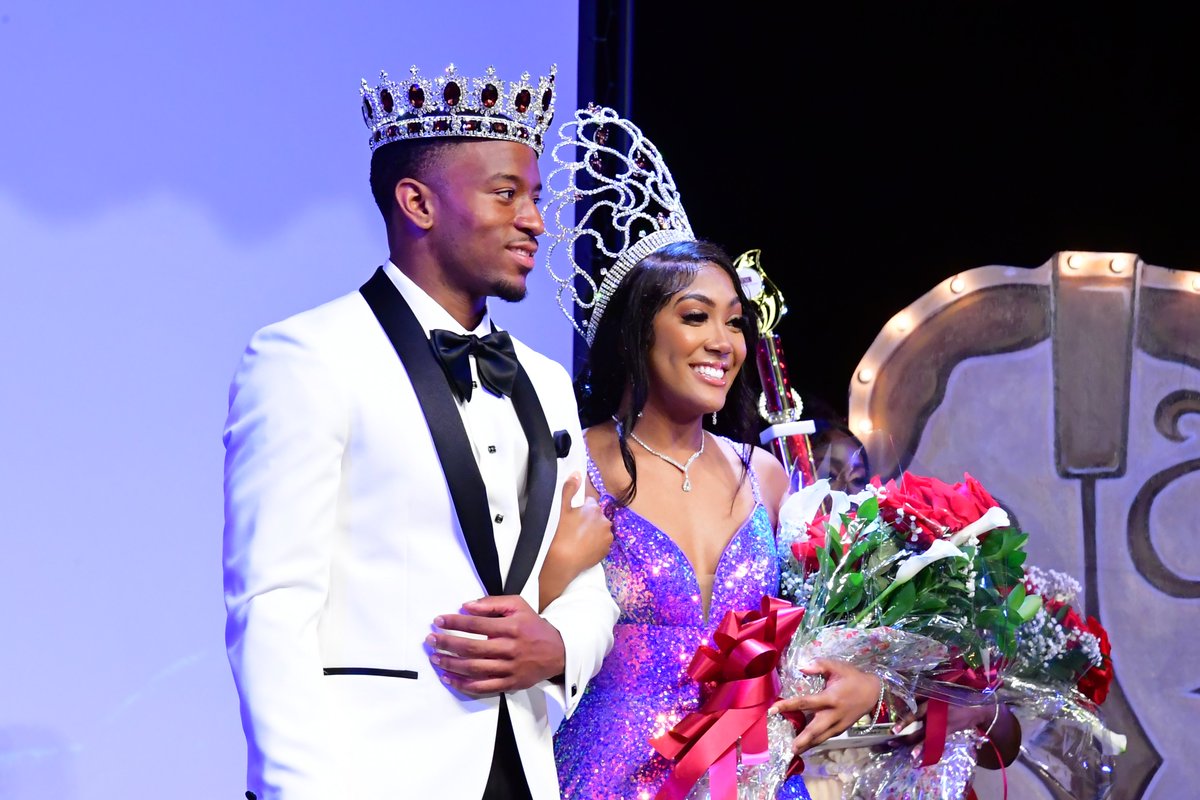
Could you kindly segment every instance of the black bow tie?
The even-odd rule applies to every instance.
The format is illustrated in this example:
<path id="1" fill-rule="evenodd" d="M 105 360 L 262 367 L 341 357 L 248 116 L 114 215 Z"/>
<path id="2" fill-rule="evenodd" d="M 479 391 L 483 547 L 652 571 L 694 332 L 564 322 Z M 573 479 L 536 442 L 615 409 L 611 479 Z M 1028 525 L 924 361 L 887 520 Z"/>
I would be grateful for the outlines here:
<path id="1" fill-rule="evenodd" d="M 484 388 L 496 395 L 511 396 L 518 369 L 518 363 L 510 335 L 504 331 L 495 331 L 483 337 L 468 334 L 464 335 L 445 330 L 435 329 L 430 334 L 434 350 L 447 374 L 464 400 L 470 400 L 472 393 L 472 380 L 468 356 L 475 355 L 478 376 Z"/>

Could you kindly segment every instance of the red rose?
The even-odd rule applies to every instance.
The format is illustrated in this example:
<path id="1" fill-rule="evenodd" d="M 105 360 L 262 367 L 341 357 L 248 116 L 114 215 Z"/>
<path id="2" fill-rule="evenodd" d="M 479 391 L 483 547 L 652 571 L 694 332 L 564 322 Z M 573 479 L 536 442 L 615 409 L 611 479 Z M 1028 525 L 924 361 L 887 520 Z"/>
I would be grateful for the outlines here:
<path id="1" fill-rule="evenodd" d="M 981 483 L 968 473 L 964 473 L 964 482 L 956 485 L 957 492 L 968 496 L 973 500 L 981 515 L 990 508 L 1000 506 Z"/>
<path id="2" fill-rule="evenodd" d="M 990 508 L 998 505 L 978 481 L 968 474 L 964 474 L 964 482 L 949 485 L 935 478 L 905 472 L 899 484 L 893 481 L 881 487 L 877 477 L 871 484 L 884 490 L 884 495 L 880 500 L 880 513 L 884 521 L 903 533 L 909 535 L 909 543 L 923 551 L 934 539 L 960 530 L 981 517 Z"/>
<path id="3" fill-rule="evenodd" d="M 1067 631 L 1088 631 L 1088 626 L 1073 607 L 1068 607 L 1060 625 Z"/>
<path id="4" fill-rule="evenodd" d="M 1080 678 L 1077 687 L 1082 694 L 1096 704 L 1100 705 L 1106 700 L 1114 675 L 1111 657 L 1111 645 L 1107 632 L 1095 617 L 1088 617 L 1086 625 L 1086 630 L 1096 636 L 1099 641 L 1102 662 L 1100 666 L 1093 666 Z"/>
<path id="5" fill-rule="evenodd" d="M 798 539 L 792 542 L 791 551 L 796 561 L 811 571 L 819 568 L 819 561 L 816 551 L 827 546 L 827 528 L 830 518 L 829 514 L 821 513 L 808 524 L 805 540 Z"/>
<path id="6" fill-rule="evenodd" d="M 960 530 L 968 524 L 981 518 L 990 508 L 998 506 L 996 502 L 977 480 L 965 472 L 963 481 L 949 487 L 950 491 L 941 499 L 953 515 L 962 521 L 960 525 L 947 524 L 951 531 Z"/>
<path id="7" fill-rule="evenodd" d="M 934 479 L 905 472 L 899 484 L 891 479 L 883 488 L 883 495 L 879 500 L 880 514 L 884 521 L 908 538 L 909 544 L 922 551 L 928 548 L 934 539 L 942 537 L 954 525 L 960 526 L 967 524 L 951 513 L 944 499 L 950 487 Z"/>

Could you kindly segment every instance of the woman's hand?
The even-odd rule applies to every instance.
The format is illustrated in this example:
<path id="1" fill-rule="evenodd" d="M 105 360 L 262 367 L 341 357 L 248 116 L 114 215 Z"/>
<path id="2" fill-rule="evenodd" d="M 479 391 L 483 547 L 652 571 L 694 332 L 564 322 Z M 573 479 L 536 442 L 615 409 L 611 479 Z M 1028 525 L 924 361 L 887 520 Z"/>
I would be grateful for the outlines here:
<path id="1" fill-rule="evenodd" d="M 793 753 L 800 755 L 809 748 L 843 732 L 865 714 L 873 712 L 877 705 L 882 685 L 881 679 L 872 674 L 863 672 L 847 662 L 817 658 L 810 667 L 802 670 L 806 675 L 825 674 L 826 687 L 816 694 L 794 697 L 776 702 L 771 708 L 771 712 L 803 712 L 810 718 L 793 742 Z"/>
<path id="2" fill-rule="evenodd" d="M 609 552 L 612 542 L 611 523 L 602 506 L 592 496 L 586 496 L 581 507 L 573 507 L 571 502 L 582 481 L 582 475 L 573 472 L 564 483 L 562 494 L 562 508 L 558 525 L 539 576 L 539 611 L 543 610 L 560 595 L 569 583 L 582 572 L 600 562 Z"/>

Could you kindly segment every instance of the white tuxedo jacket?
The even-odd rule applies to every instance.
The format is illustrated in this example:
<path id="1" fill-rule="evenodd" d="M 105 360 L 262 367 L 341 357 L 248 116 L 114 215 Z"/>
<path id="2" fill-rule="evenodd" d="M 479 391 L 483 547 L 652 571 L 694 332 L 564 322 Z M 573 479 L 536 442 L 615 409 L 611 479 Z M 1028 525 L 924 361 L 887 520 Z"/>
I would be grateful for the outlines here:
<path id="1" fill-rule="evenodd" d="M 224 565 L 228 653 L 239 693 L 248 748 L 248 788 L 264 800 L 480 798 L 490 769 L 500 698 L 461 695 L 440 682 L 424 642 L 436 618 L 488 593 L 518 593 L 537 609 L 538 573 L 558 521 L 562 482 L 572 471 L 584 472 L 584 446 L 569 376 L 560 365 L 514 342 L 527 382 L 522 404 L 521 376 L 513 399 L 530 444 L 530 468 L 521 537 L 507 576 L 499 576 L 486 496 L 453 397 L 421 329 L 403 365 L 394 342 L 405 337 L 401 296 L 382 271 L 357 292 L 265 328 L 254 335 L 232 382 L 226 430 Z M 617 614 L 599 566 L 581 575 L 542 615 L 560 631 L 566 648 L 565 686 L 546 683 L 506 696 L 514 733 L 534 799 L 559 797 L 551 737 L 562 717 L 571 712 L 608 651 Z M 551 431 L 566 431 L 571 443 L 567 458 L 557 457 Z"/>

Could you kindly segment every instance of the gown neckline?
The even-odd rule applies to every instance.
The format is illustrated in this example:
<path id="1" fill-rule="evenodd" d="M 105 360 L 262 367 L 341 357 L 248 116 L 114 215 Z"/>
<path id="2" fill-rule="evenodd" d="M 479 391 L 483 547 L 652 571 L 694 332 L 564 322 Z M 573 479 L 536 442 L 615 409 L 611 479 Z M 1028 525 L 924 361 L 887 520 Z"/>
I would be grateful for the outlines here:
<path id="1" fill-rule="evenodd" d="M 725 563 L 729 554 L 731 545 L 737 540 L 752 523 L 755 515 L 761 509 L 766 509 L 757 498 L 744 520 L 732 532 L 723 547 L 713 574 L 713 587 L 708 600 L 708 614 L 700 613 L 701 624 L 706 627 L 710 624 L 711 614 L 718 588 L 722 583 L 719 579 L 722 574 L 722 567 Z M 687 576 L 695 589 L 703 607 L 703 599 L 695 566 L 677 542 L 658 525 L 629 506 L 622 506 L 618 513 L 622 512 L 633 515 L 642 521 L 659 536 L 666 540 L 687 568 Z"/>

